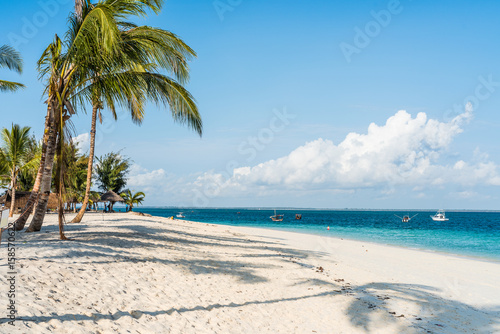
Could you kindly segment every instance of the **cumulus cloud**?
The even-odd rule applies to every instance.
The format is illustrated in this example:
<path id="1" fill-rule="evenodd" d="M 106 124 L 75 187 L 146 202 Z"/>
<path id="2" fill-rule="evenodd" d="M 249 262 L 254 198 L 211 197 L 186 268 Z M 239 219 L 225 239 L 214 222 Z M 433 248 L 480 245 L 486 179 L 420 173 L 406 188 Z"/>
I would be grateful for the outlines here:
<path id="1" fill-rule="evenodd" d="M 149 170 L 137 165 L 132 165 L 128 187 L 135 191 L 145 191 L 149 205 L 205 206 L 220 203 L 215 199 L 274 198 L 284 198 L 293 193 L 299 196 L 349 196 L 364 191 L 372 196 L 395 197 L 403 189 L 415 199 L 424 199 L 435 190 L 446 191 L 451 184 L 456 198 L 467 199 L 478 195 L 476 186 L 500 186 L 499 166 L 478 149 L 473 152 L 471 162 L 449 154 L 450 145 L 472 118 L 472 110 L 469 104 L 464 112 L 446 123 L 430 118 L 423 112 L 413 116 L 404 110 L 398 111 L 383 124 L 370 124 L 364 133 L 350 133 L 338 144 L 323 138 L 308 142 L 282 157 L 252 166 L 241 167 L 222 173 L 212 171 L 180 176 L 169 173 L 163 169 Z"/>
<path id="2" fill-rule="evenodd" d="M 393 192 L 395 186 L 408 186 L 419 192 L 427 186 L 442 186 L 451 182 L 466 185 L 500 185 L 498 166 L 492 162 L 484 161 L 486 156 L 482 155 L 483 161 L 471 163 L 460 160 L 451 165 L 439 163 L 440 158 L 447 150 L 455 137 L 463 131 L 463 127 L 472 117 L 472 109 L 469 103 L 464 112 L 447 123 L 428 118 L 422 111 L 414 117 L 404 110 L 399 111 L 388 119 L 384 125 L 370 124 L 366 133 L 349 133 L 342 142 L 337 145 L 327 139 L 320 138 L 295 149 L 289 155 L 253 166 L 236 168 L 229 177 L 219 173 L 206 172 L 189 185 L 203 189 L 212 197 L 252 191 L 258 195 L 274 190 L 351 189 L 385 187 L 383 191 Z"/>
<path id="3" fill-rule="evenodd" d="M 134 192 L 141 191 L 146 194 L 146 200 L 149 205 L 161 205 L 184 206 L 188 206 L 193 203 L 189 200 L 192 196 L 192 192 L 188 192 L 186 188 L 187 179 L 168 172 L 163 169 L 149 170 L 137 164 L 133 164 L 130 169 L 130 173 L 127 182 L 127 188 L 131 189 Z M 197 176 L 186 176 L 191 179 Z"/>
<path id="4" fill-rule="evenodd" d="M 89 133 L 84 133 L 72 138 L 73 143 L 75 144 L 78 149 L 82 152 L 86 152 L 89 150 L 90 146 L 90 138 Z"/>

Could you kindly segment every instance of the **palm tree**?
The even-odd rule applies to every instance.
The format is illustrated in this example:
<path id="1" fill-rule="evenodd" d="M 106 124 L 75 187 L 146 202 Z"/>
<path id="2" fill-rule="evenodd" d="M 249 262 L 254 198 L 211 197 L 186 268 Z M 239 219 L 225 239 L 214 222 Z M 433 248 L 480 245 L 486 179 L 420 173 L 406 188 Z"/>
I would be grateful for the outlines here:
<path id="1" fill-rule="evenodd" d="M 128 108 L 135 123 L 140 124 L 144 116 L 144 107 L 148 99 L 168 106 L 171 111 L 175 121 L 185 122 L 201 135 L 202 131 L 201 118 L 191 94 L 182 86 L 189 80 L 189 69 L 186 62 L 197 54 L 178 37 L 170 32 L 160 29 L 134 25 L 133 23 L 120 21 L 126 16 L 131 14 L 144 16 L 146 13 L 142 7 L 128 8 L 123 1 L 117 16 L 117 23 L 120 29 L 120 55 L 114 60 L 116 65 L 107 72 L 93 63 L 88 64 L 90 85 L 80 95 L 92 103 L 92 111 L 90 137 L 89 164 L 87 171 L 87 185 L 83 204 L 77 216 L 73 219 L 72 223 L 80 222 L 84 214 L 91 185 L 93 160 L 94 156 L 96 125 L 97 115 L 101 119 L 101 109 L 108 107 L 116 120 L 116 104 L 120 104 Z M 151 1 L 145 7 L 157 12 L 161 9 L 162 1 Z M 166 70 L 174 75 L 175 79 L 157 73 L 161 69 Z M 81 0 L 75 0 L 76 9 L 81 5 Z"/>
<path id="2" fill-rule="evenodd" d="M 31 191 L 34 186 L 37 173 L 37 168 L 39 164 L 42 152 L 42 146 L 41 141 L 37 140 L 33 134 L 28 141 L 27 148 L 27 160 L 33 160 L 34 164 L 33 165 L 34 168 L 28 168 L 21 170 L 18 176 L 18 190 L 25 191 Z"/>
<path id="3" fill-rule="evenodd" d="M 67 198 L 66 202 L 69 204 L 82 203 L 85 192 L 85 180 L 86 180 L 88 157 L 81 154 L 75 144 L 71 141 L 64 144 L 64 156 L 63 165 L 66 172 L 64 183 Z M 76 212 L 75 207 L 74 208 L 74 212 Z"/>
<path id="4" fill-rule="evenodd" d="M 61 53 L 61 41 L 57 39 L 44 53 L 39 63 L 42 75 L 48 76 L 49 110 L 55 110 L 56 117 L 52 117 L 50 125 L 56 134 L 62 135 L 64 123 L 74 111 L 72 102 L 84 105 L 86 101 L 92 101 L 94 119 L 101 106 L 110 108 L 116 117 L 115 104 L 129 108 L 132 112 L 133 121 L 139 122 L 143 118 L 145 101 L 149 99 L 157 103 L 169 106 L 172 111 L 175 120 L 187 123 L 201 133 L 201 120 L 195 102 L 182 85 L 182 80 L 177 81 L 157 72 L 161 69 L 169 69 L 177 77 L 181 78 L 187 75 L 186 57 L 180 57 L 183 53 L 174 42 L 181 39 L 172 34 L 158 29 L 136 26 L 123 20 L 127 15 L 146 15 L 146 9 L 159 10 L 163 1 L 159 0 L 104 0 L 93 6 L 85 0 L 82 4 L 82 17 L 73 16 L 70 21 L 71 27 L 65 43 L 67 49 L 66 53 Z M 46 159 L 40 189 L 41 194 L 33 220 L 27 231 L 37 231 L 41 229 L 47 203 L 56 138 L 48 139 Z M 195 55 L 183 42 L 181 47 Z M 157 62 L 151 62 L 155 57 Z"/>
<path id="5" fill-rule="evenodd" d="M 7 45 L 2 45 L 0 48 L 0 68 L 5 67 L 11 70 L 13 70 L 19 73 L 22 73 L 23 62 L 21 57 L 19 53 L 11 47 Z M 2 80 L 0 80 L 0 91 L 15 91 L 21 88 L 24 88 L 25 86 L 19 83 Z"/>
<path id="6" fill-rule="evenodd" d="M 42 154 L 39 167 L 32 192 L 25 206 L 21 215 L 15 222 L 15 230 L 22 230 L 34 205 L 37 204 L 33 219 L 27 232 L 39 231 L 42 226 L 51 186 L 53 164 L 58 132 L 62 121 L 67 121 L 68 114 L 73 114 L 74 110 L 69 100 L 79 82 L 78 70 L 81 70 L 82 66 L 76 66 L 93 55 L 87 46 L 98 43 L 100 52 L 113 53 L 117 31 L 109 7 L 98 4 L 93 6 L 88 5 L 85 17 L 76 23 L 74 19 L 67 35 L 65 53 L 62 49 L 62 43 L 57 34 L 54 40 L 43 53 L 38 65 L 41 77 L 47 77 L 46 92 L 48 96 L 47 103 L 47 115 L 45 119 L 44 134 L 42 145 Z"/>
<path id="7" fill-rule="evenodd" d="M 15 204 L 17 181 L 18 175 L 21 170 L 29 168 L 33 165 L 36 160 L 36 157 L 30 160 L 26 159 L 28 158 L 30 139 L 29 135 L 30 127 L 20 127 L 18 124 L 12 125 L 10 132 L 7 128 L 2 129 L 1 134 L 3 145 L 0 149 L 0 163 L 6 167 L 10 175 L 11 203 L 9 217 L 12 217 L 15 209 Z"/>
<path id="8" fill-rule="evenodd" d="M 129 206 L 129 210 L 127 211 L 132 211 L 134 204 L 140 205 L 144 200 L 145 196 L 146 195 L 142 192 L 138 192 L 134 194 L 129 190 L 127 190 L 119 195 L 125 200 L 125 204 Z"/>
<path id="9" fill-rule="evenodd" d="M 75 112 L 70 100 L 79 86 L 84 80 L 85 64 L 87 60 L 95 57 L 96 53 L 111 54 L 116 51 L 117 33 L 116 25 L 113 20 L 112 9 L 100 3 L 86 6 L 82 20 L 77 21 L 73 19 L 64 44 L 67 48 L 63 51 L 63 44 L 57 35 L 52 43 L 47 47 L 39 61 L 38 66 L 41 77 L 47 78 L 46 92 L 48 96 L 48 115 L 46 119 L 46 126 L 44 142 L 46 151 L 44 164 L 41 173 L 40 193 L 33 219 L 26 232 L 40 231 L 46 210 L 51 185 L 54 156 L 57 147 L 61 147 L 64 140 L 64 131 L 65 125 L 70 116 Z M 62 209 L 60 213 L 59 224 L 62 228 Z M 61 193 L 58 200 L 63 201 Z M 59 181 L 60 191 L 63 184 Z M 98 45 L 97 49 L 89 46 Z M 63 239 L 62 230 L 60 233 Z"/>
<path id="10" fill-rule="evenodd" d="M 104 192 L 111 190 L 117 194 L 121 193 L 126 184 L 126 177 L 130 168 L 130 159 L 122 157 L 119 153 L 112 152 L 100 157 L 96 158 L 98 162 L 95 169 L 97 180 L 99 184 L 99 189 Z"/>
<path id="11" fill-rule="evenodd" d="M 24 207 L 21 214 L 18 218 L 14 223 L 14 229 L 18 231 L 23 229 L 30 214 L 39 197 L 39 193 L 47 155 L 47 148 L 50 137 L 53 133 L 50 131 L 51 113 L 50 107 L 47 111 L 47 115 L 45 118 L 45 127 L 44 135 L 41 141 L 41 150 L 38 170 L 37 171 L 34 184 L 29 198 Z"/>

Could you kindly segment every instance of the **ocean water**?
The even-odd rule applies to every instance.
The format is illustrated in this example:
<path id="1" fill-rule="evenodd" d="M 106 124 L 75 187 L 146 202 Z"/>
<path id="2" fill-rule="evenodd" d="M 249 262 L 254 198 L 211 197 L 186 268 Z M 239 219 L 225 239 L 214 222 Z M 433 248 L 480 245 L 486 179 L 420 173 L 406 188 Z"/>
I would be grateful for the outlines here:
<path id="1" fill-rule="evenodd" d="M 436 212 L 363 211 L 325 210 L 307 210 L 303 209 L 277 210 L 277 214 L 284 214 L 284 222 L 272 222 L 269 217 L 275 213 L 271 209 L 214 209 L 141 207 L 135 210 L 157 216 L 168 217 L 173 216 L 182 211 L 186 220 L 225 225 L 256 227 L 305 233 L 326 236 L 331 236 L 378 243 L 482 258 L 487 260 L 500 261 L 500 212 L 446 212 L 449 221 L 441 222 L 435 222 L 429 217 Z M 418 213 L 418 215 L 405 224 L 396 215 L 400 216 L 407 215 L 412 216 Z M 294 214 L 302 214 L 302 220 L 296 220 Z"/>

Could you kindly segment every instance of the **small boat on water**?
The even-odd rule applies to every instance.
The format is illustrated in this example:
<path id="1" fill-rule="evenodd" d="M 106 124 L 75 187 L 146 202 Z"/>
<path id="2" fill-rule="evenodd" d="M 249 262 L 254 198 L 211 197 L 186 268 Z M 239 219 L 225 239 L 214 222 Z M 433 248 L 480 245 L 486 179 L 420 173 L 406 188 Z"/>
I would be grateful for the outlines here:
<path id="1" fill-rule="evenodd" d="M 276 210 L 274 210 L 274 215 L 270 217 L 272 221 L 279 222 L 283 221 L 284 217 L 284 215 L 280 215 L 276 214 Z"/>
<path id="2" fill-rule="evenodd" d="M 437 211 L 437 212 L 434 216 L 430 216 L 433 221 L 447 221 L 450 219 L 446 218 L 444 210 L 441 209 Z"/>
<path id="3" fill-rule="evenodd" d="M 179 212 L 176 216 L 178 218 L 185 218 L 185 215 L 184 217 L 183 212 Z"/>
<path id="4" fill-rule="evenodd" d="M 407 223 L 408 222 L 417 215 L 419 214 L 416 214 L 411 217 L 409 215 L 405 215 L 402 217 L 401 217 L 397 215 L 394 215 L 397 217 L 401 219 L 403 223 Z"/>

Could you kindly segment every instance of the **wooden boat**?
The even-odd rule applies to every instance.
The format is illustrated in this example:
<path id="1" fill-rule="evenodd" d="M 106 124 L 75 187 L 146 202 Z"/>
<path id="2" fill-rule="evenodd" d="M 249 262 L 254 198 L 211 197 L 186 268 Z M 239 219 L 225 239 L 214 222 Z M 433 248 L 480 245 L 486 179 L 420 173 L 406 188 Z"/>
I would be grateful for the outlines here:
<path id="1" fill-rule="evenodd" d="M 270 217 L 272 221 L 279 222 L 283 221 L 284 217 L 284 215 L 280 215 L 276 214 L 276 210 L 274 210 L 274 215 Z"/>
<path id="2" fill-rule="evenodd" d="M 417 214 L 411 217 L 409 215 L 405 215 L 402 217 L 401 217 L 397 215 L 394 215 L 397 217 L 401 219 L 403 223 L 407 223 L 408 222 L 417 215 L 419 214 Z"/>

